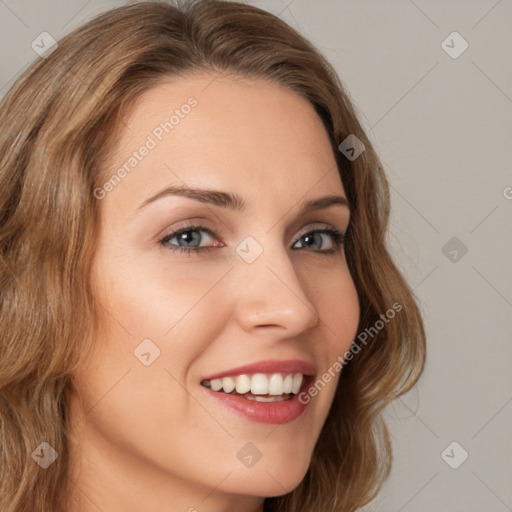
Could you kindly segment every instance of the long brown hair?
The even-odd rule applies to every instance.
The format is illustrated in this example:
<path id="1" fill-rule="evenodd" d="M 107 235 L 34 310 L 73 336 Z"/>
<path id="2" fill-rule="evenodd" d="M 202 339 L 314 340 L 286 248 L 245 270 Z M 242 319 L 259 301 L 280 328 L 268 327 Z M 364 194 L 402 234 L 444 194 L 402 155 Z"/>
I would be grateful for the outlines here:
<path id="1" fill-rule="evenodd" d="M 100 184 L 102 167 L 115 143 L 124 112 L 139 95 L 163 81 L 196 71 L 232 74 L 273 80 L 299 93 L 312 104 L 325 125 L 352 212 L 346 247 L 348 264 L 358 292 L 361 310 L 359 331 L 373 334 L 342 371 L 334 401 L 316 446 L 309 469 L 303 481 L 289 495 L 265 499 L 265 511 L 296 512 L 351 512 L 373 499 L 390 470 L 391 448 L 388 433 L 381 417 L 382 408 L 417 382 L 425 361 L 425 336 L 421 317 L 414 295 L 390 257 L 386 243 L 389 208 L 388 186 L 382 166 L 334 69 L 309 42 L 273 14 L 242 3 L 215 0 L 183 1 L 177 6 L 159 2 L 138 2 L 106 12 L 64 37 L 52 53 L 36 61 L 15 83 L 0 104 L 0 326 L 0 509 L 6 512 L 53 512 L 63 504 L 69 488 L 67 399 L 72 374 L 91 346 L 94 332 L 99 326 L 96 306 L 90 288 L 89 269 L 95 251 L 100 205 L 93 192 Z M 31 454 L 45 441 L 59 453 L 56 461 L 45 470 L 35 463 Z M 352 133 L 366 146 L 364 152 L 355 160 L 347 158 L 337 147 Z M 378 329 L 374 327 L 394 303 L 401 306 L 400 312 Z"/>

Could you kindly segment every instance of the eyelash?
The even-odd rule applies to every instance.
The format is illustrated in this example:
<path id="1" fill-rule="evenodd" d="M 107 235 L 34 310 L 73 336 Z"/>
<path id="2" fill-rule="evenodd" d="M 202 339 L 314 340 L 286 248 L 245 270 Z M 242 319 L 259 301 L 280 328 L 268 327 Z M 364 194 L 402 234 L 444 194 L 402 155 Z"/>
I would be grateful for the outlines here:
<path id="1" fill-rule="evenodd" d="M 210 246 L 206 247 L 198 247 L 188 248 L 169 244 L 169 241 L 176 236 L 187 232 L 196 231 L 204 231 L 213 238 L 218 238 L 216 234 L 210 229 L 200 225 L 190 225 L 166 235 L 158 241 L 159 244 L 174 252 L 178 251 L 180 253 L 203 253 L 215 248 Z M 315 233 L 326 233 L 332 236 L 334 247 L 328 250 L 313 250 L 310 252 L 315 252 L 322 253 L 328 256 L 339 253 L 342 247 L 344 247 L 346 242 L 345 237 L 345 233 L 343 233 L 334 228 L 325 227 L 314 229 L 303 234 L 301 236 L 298 240 Z"/>

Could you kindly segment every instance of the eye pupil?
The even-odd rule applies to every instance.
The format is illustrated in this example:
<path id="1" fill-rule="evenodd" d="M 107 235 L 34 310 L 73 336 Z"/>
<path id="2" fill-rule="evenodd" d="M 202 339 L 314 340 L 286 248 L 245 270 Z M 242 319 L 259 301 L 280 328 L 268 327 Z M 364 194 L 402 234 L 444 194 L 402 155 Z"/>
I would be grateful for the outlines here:
<path id="1" fill-rule="evenodd" d="M 178 242 L 184 242 L 187 244 L 199 241 L 200 239 L 200 234 L 196 231 L 186 231 L 178 235 Z"/>
<path id="2" fill-rule="evenodd" d="M 315 237 L 316 235 L 320 239 L 319 241 L 321 246 L 321 244 L 321 238 L 319 233 L 311 233 L 304 236 L 304 238 L 305 244 L 311 247 L 315 242 Z"/>

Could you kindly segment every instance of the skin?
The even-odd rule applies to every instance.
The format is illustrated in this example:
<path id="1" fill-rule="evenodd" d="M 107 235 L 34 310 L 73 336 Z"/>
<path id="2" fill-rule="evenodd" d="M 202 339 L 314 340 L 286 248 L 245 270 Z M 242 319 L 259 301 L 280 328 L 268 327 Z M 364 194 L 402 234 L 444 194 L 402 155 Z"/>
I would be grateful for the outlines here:
<path id="1" fill-rule="evenodd" d="M 110 177 L 168 116 L 193 96 L 199 103 L 101 202 L 102 222 L 95 264 L 91 268 L 94 292 L 102 316 L 100 334 L 95 340 L 94 349 L 74 377 L 74 392 L 70 400 L 72 504 L 68 510 L 87 512 L 179 512 L 262 512 L 263 497 L 286 494 L 300 483 L 308 468 L 312 453 L 332 403 L 339 374 L 313 398 L 302 416 L 281 426 L 251 422 L 222 407 L 204 391 L 199 382 L 209 374 L 266 359 L 307 359 L 322 374 L 349 348 L 358 328 L 359 308 L 356 290 L 343 252 L 325 253 L 334 246 L 331 234 L 317 235 L 306 244 L 303 234 L 327 226 L 345 232 L 349 221 L 349 207 L 338 205 L 298 216 L 303 201 L 334 194 L 345 195 L 326 132 L 313 107 L 296 93 L 278 84 L 238 77 L 194 75 L 161 84 L 143 95 L 126 116 L 126 128 L 113 155 L 106 177 Z M 238 212 L 185 197 L 167 196 L 138 209 L 139 205 L 169 185 L 185 185 L 237 193 L 247 204 L 246 212 Z M 209 227 L 217 236 L 199 231 L 200 245 L 212 247 L 204 253 L 177 253 L 158 243 L 162 237 L 193 222 Z M 263 253 L 249 265 L 234 249 L 249 235 L 263 248 Z M 160 348 L 160 356 L 147 367 L 134 356 L 134 350 L 146 338 Z M 238 450 L 251 441 L 263 456 L 249 469 L 237 457 Z M 180 246 L 176 236 L 169 243 Z"/>

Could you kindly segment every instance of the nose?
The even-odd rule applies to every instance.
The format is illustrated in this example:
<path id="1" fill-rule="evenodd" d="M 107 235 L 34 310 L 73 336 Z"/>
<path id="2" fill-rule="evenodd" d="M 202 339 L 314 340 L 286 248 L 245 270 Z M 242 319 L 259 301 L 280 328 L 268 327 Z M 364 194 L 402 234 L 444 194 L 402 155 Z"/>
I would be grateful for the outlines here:
<path id="1" fill-rule="evenodd" d="M 253 263 L 248 263 L 241 258 L 237 263 L 234 277 L 237 283 L 235 300 L 236 314 L 240 326 L 248 332 L 253 333 L 257 330 L 275 330 L 278 336 L 288 338 L 293 337 L 317 325 L 319 321 L 319 315 L 317 309 L 308 297 L 304 285 L 298 275 L 291 259 L 285 248 L 281 246 L 272 250 L 265 248 L 260 256 Z"/>

